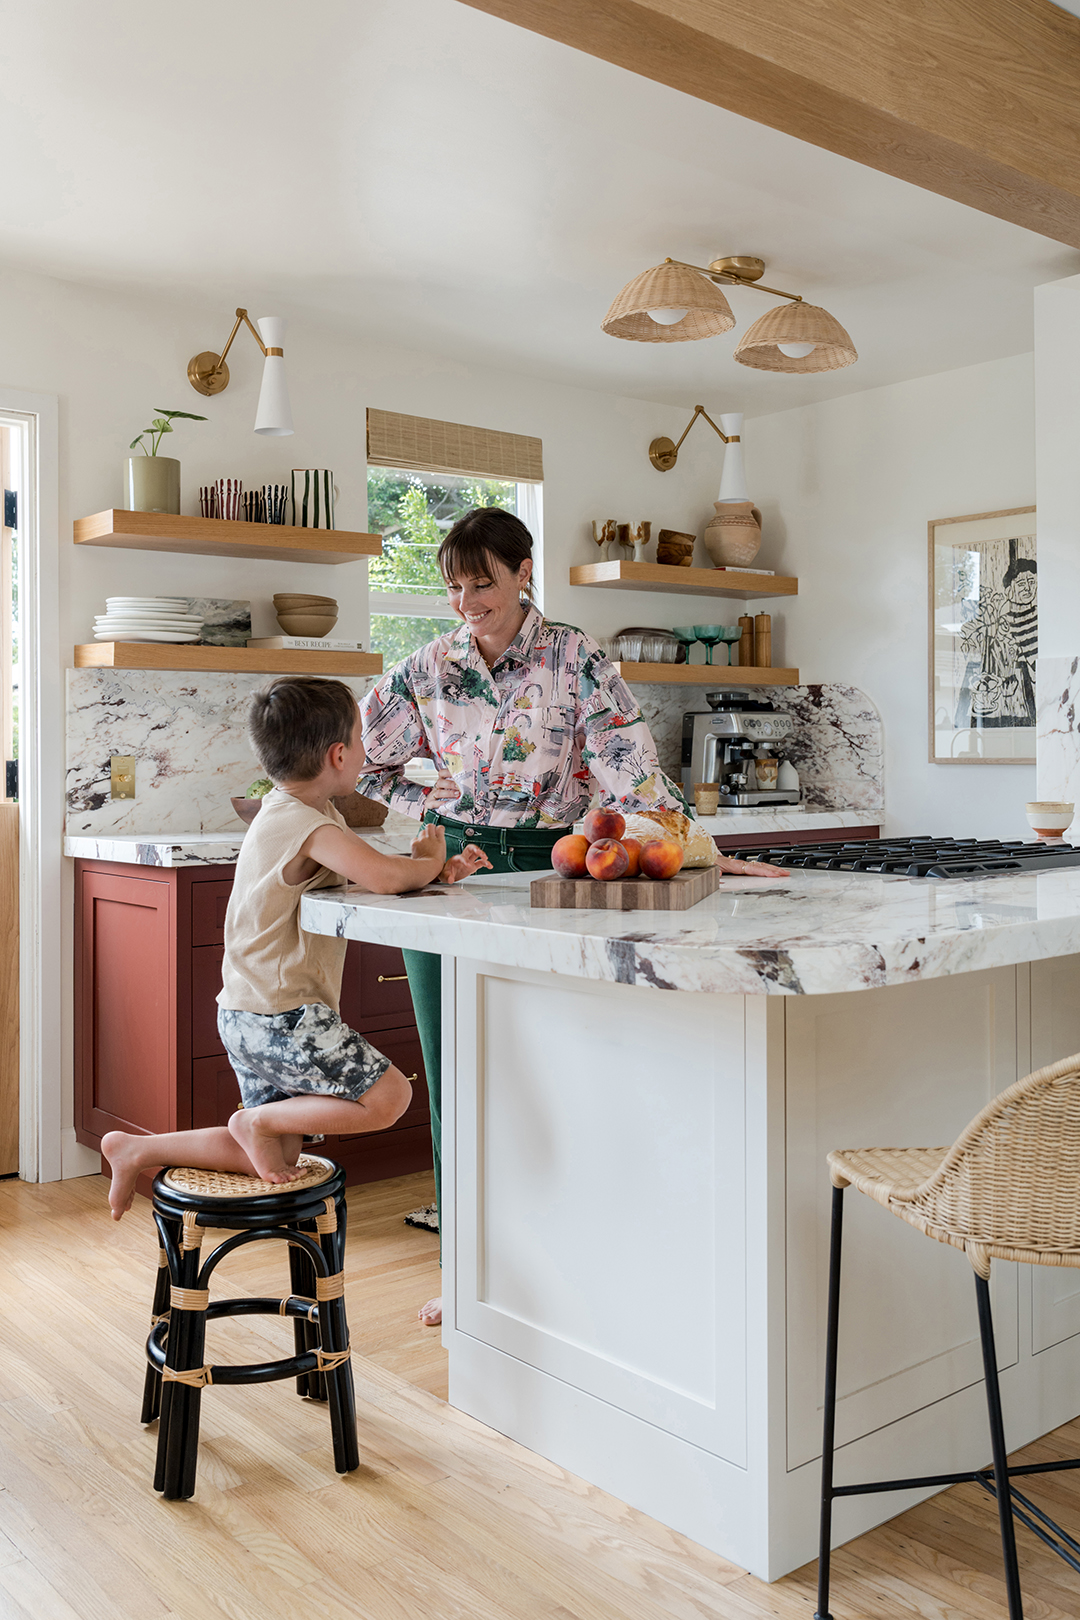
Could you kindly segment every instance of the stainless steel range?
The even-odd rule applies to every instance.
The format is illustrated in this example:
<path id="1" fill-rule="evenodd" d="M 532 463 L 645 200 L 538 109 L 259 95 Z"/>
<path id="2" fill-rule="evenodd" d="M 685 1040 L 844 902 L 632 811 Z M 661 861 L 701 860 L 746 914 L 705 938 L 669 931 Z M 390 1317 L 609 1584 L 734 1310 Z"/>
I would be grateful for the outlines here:
<path id="1" fill-rule="evenodd" d="M 770 848 L 724 849 L 725 856 L 780 865 L 791 870 L 834 871 L 919 878 L 968 879 L 1062 869 L 1080 865 L 1080 847 L 1058 841 L 1031 842 L 920 837 L 842 842 L 838 841 Z"/>
<path id="2" fill-rule="evenodd" d="M 762 807 L 800 803 L 801 789 L 763 788 L 757 778 L 757 761 L 783 759 L 784 742 L 796 728 L 792 716 L 774 710 L 770 703 L 751 693 L 748 688 L 705 693 L 709 711 L 687 712 L 683 717 L 681 770 L 683 791 L 692 803 L 695 783 L 718 783 L 720 805 L 728 807 Z"/>

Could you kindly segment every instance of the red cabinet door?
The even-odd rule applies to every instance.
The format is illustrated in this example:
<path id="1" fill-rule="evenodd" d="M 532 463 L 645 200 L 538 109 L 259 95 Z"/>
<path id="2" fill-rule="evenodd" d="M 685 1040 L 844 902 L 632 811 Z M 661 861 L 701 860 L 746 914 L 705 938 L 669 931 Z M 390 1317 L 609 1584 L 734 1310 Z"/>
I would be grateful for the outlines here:
<path id="1" fill-rule="evenodd" d="M 350 941 L 347 949 L 341 996 L 341 1016 L 350 1026 L 363 1032 L 415 1024 L 415 1018 L 402 952 L 396 948 Z"/>
<path id="2" fill-rule="evenodd" d="M 121 877 L 83 869 L 81 875 L 78 995 L 78 1076 L 81 1126 L 98 1137 L 111 1129 L 166 1132 L 187 1124 L 186 1107 L 178 1121 L 176 1027 L 176 975 L 172 889 L 169 882 L 143 876 Z"/>
<path id="3" fill-rule="evenodd" d="M 191 950 L 191 1052 L 194 1059 L 221 1053 L 223 1049 L 217 1028 L 217 996 L 222 987 L 223 946 L 206 946 Z"/>
<path id="4" fill-rule="evenodd" d="M 225 916 L 233 880 L 231 878 L 193 882 L 191 886 L 191 942 L 194 947 L 213 945 L 223 945 Z"/>
<path id="5" fill-rule="evenodd" d="M 240 1093 L 236 1077 L 226 1057 L 222 1055 L 197 1059 L 192 1064 L 192 1127 L 196 1129 L 226 1125 L 231 1115 L 240 1106 Z"/>

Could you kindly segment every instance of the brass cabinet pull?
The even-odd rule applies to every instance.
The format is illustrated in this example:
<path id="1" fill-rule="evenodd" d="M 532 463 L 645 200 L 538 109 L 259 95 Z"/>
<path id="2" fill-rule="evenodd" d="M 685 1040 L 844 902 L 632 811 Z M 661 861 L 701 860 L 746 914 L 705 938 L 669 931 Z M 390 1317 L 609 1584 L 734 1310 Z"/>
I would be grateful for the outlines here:
<path id="1" fill-rule="evenodd" d="M 408 976 L 407 974 L 389 976 L 379 975 L 377 982 L 381 983 L 390 982 L 398 982 L 406 980 Z"/>
<path id="2" fill-rule="evenodd" d="M 415 1083 L 418 1079 L 418 1071 L 413 1074 L 413 1075 L 406 1077 L 409 1083 Z"/>

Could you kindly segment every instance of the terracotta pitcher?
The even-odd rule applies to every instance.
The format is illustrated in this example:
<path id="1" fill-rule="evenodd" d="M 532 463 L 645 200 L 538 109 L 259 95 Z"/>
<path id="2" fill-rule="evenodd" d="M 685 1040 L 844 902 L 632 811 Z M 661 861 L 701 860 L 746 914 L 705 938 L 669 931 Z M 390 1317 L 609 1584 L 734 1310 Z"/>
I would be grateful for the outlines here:
<path id="1" fill-rule="evenodd" d="M 761 513 L 750 501 L 714 501 L 715 516 L 711 519 L 704 532 L 704 544 L 714 566 L 738 567 L 751 565 L 761 544 Z"/>

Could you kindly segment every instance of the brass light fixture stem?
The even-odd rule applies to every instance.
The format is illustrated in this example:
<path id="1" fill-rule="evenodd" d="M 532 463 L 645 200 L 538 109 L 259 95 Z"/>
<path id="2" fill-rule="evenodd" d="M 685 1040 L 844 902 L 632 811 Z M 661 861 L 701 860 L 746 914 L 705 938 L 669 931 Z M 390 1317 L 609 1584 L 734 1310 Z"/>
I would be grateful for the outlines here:
<path id="1" fill-rule="evenodd" d="M 687 427 L 676 443 L 665 436 L 656 439 L 650 444 L 649 451 L 650 460 L 656 469 L 662 471 L 669 471 L 675 466 L 679 449 L 699 416 L 703 417 L 726 445 L 739 441 L 739 435 L 728 436 L 716 425 L 703 406 L 697 405 Z"/>
<path id="2" fill-rule="evenodd" d="M 221 392 L 228 384 L 229 374 L 225 359 L 241 325 L 246 325 L 264 357 L 284 355 L 280 347 L 265 347 L 245 308 L 237 308 L 235 322 L 224 347 L 219 356 L 208 350 L 196 356 L 188 363 L 188 379 L 197 391 L 208 396 Z"/>
<path id="3" fill-rule="evenodd" d="M 220 355 L 220 362 L 224 361 L 242 322 L 246 325 L 257 343 L 265 359 L 268 352 L 255 328 L 249 319 L 247 309 L 237 308 L 236 313 L 236 320 L 228 339 Z"/>
<path id="4" fill-rule="evenodd" d="M 715 271 L 709 268 L 692 265 L 682 261 L 675 260 L 669 256 L 664 262 L 678 265 L 698 272 L 714 282 L 720 282 L 759 290 L 771 295 L 778 296 L 794 302 L 803 302 L 802 296 L 766 286 L 759 281 L 731 273 Z"/>

